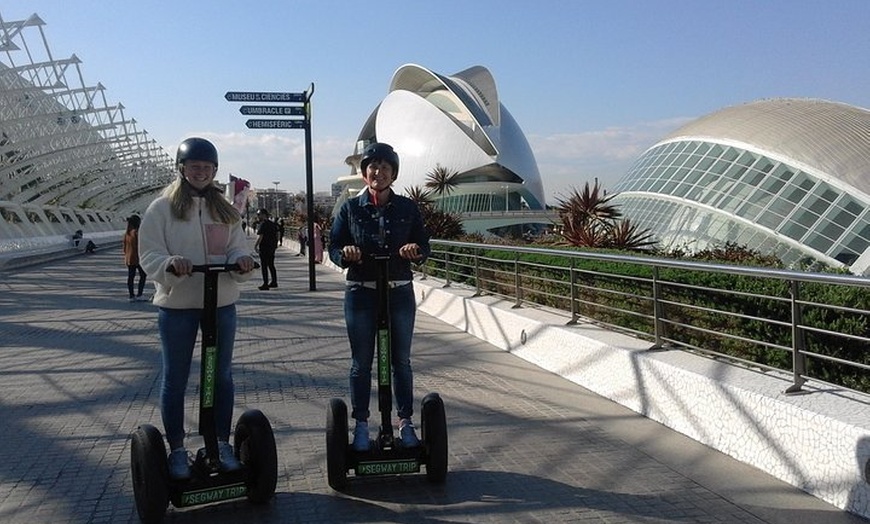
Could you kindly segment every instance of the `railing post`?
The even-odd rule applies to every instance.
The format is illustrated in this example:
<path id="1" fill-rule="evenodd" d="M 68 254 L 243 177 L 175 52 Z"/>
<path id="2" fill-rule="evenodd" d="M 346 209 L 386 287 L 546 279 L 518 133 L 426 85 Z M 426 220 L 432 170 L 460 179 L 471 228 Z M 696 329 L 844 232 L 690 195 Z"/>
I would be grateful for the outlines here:
<path id="1" fill-rule="evenodd" d="M 522 297 L 521 278 L 519 268 L 519 253 L 515 251 L 514 269 L 515 291 L 516 301 L 512 308 L 520 308 L 522 305 Z"/>
<path id="2" fill-rule="evenodd" d="M 790 281 L 791 306 L 793 369 L 793 384 L 783 392 L 787 394 L 794 394 L 802 392 L 802 387 L 806 382 L 805 373 L 806 375 L 806 342 L 805 333 L 802 327 L 802 309 L 799 300 L 799 281 Z"/>
<path id="3" fill-rule="evenodd" d="M 482 295 L 480 280 L 480 257 L 478 253 L 478 249 L 475 248 L 474 253 L 474 268 L 475 288 L 475 292 L 473 296 L 478 296 Z"/>
<path id="4" fill-rule="evenodd" d="M 664 309 L 661 300 L 661 286 L 659 281 L 658 266 L 652 266 L 652 283 L 654 327 L 654 346 L 650 349 L 662 349 L 663 345 L 662 338 L 664 330 L 664 324 L 663 320 L 664 314 Z"/>
<path id="5" fill-rule="evenodd" d="M 577 280 L 575 268 L 575 262 L 574 258 L 571 258 L 571 264 L 569 272 L 570 294 L 570 305 L 571 319 L 568 323 L 569 325 L 576 324 L 579 317 L 577 301 L 578 299 L 578 295 L 576 287 L 576 280 Z"/>
<path id="6" fill-rule="evenodd" d="M 446 288 L 450 287 L 450 252 L 446 250 L 445 255 L 445 284 L 441 287 Z"/>
<path id="7" fill-rule="evenodd" d="M 427 270 L 428 266 L 428 261 L 417 266 L 422 274 L 420 280 L 427 280 L 428 272 Z"/>

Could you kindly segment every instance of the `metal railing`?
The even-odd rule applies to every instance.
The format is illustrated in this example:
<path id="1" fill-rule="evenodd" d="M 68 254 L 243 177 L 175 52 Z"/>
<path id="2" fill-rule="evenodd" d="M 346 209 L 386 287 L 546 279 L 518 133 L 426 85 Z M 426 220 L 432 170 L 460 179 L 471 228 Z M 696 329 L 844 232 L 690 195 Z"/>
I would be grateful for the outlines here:
<path id="1" fill-rule="evenodd" d="M 514 302 L 514 307 L 545 306 L 565 315 L 568 324 L 590 322 L 653 341 L 653 349 L 682 349 L 748 366 L 754 369 L 791 371 L 793 379 L 785 393 L 799 393 L 808 379 L 866 392 L 870 391 L 870 381 L 866 373 L 870 368 L 870 279 L 851 275 L 803 272 L 597 252 L 468 243 L 433 240 L 432 255 L 422 269 L 425 274 L 443 279 L 447 287 L 459 282 L 475 290 L 475 294 L 498 295 Z"/>

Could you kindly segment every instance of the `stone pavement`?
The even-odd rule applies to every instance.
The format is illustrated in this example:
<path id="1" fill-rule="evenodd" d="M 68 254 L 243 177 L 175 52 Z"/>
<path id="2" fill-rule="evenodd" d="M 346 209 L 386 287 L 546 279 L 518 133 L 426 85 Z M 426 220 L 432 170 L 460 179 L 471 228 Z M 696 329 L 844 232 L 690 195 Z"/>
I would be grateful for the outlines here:
<path id="1" fill-rule="evenodd" d="M 245 284 L 239 307 L 239 329 L 235 354 L 236 415 L 253 406 L 268 415 L 276 435 L 279 463 L 277 494 L 270 504 L 255 507 L 243 500 L 181 510 L 168 509 L 166 522 L 354 523 L 532 522 L 677 523 L 850 523 L 865 522 L 752 468 L 739 463 L 422 313 L 418 317 L 413 358 L 417 404 L 426 392 L 439 391 L 445 400 L 449 435 L 449 474 L 443 487 L 427 483 L 423 474 L 399 477 L 352 479 L 346 493 L 331 491 L 326 482 L 325 424 L 328 399 L 347 396 L 349 356 L 342 314 L 343 275 L 318 265 L 316 292 L 308 291 L 307 262 L 284 247 L 278 252 L 279 289 L 258 292 L 259 277 Z M 159 356 L 155 309 L 150 303 L 127 303 L 126 272 L 118 249 L 0 274 L 0 417 L 8 423 L 0 447 L 0 523 L 138 523 L 133 501 L 129 460 L 129 434 L 141 423 L 160 425 L 158 404 Z M 196 428 L 194 405 L 196 376 L 192 376 L 187 427 Z M 198 448 L 198 436 L 187 447 Z"/>

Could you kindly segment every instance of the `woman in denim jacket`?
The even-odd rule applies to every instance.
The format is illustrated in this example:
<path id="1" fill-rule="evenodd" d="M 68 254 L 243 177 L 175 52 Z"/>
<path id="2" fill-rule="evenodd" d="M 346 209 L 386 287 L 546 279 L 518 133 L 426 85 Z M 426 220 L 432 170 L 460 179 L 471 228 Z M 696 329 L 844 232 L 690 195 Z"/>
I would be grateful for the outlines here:
<path id="1" fill-rule="evenodd" d="M 344 312 L 352 356 L 350 379 L 352 418 L 356 421 L 352 446 L 358 451 L 368 450 L 370 444 L 367 420 L 370 416 L 371 376 L 377 327 L 378 294 L 375 286 L 378 268 L 371 254 L 392 254 L 389 264 L 391 339 L 392 363 L 396 404 L 401 440 L 406 448 L 420 445 L 411 419 L 413 412 L 413 382 L 410 354 L 416 308 L 412 279 L 411 262 L 422 263 L 430 254 L 429 234 L 426 230 L 417 204 L 409 198 L 394 193 L 391 186 L 398 176 L 399 158 L 391 146 L 384 143 L 373 143 L 363 151 L 360 167 L 367 189 L 343 204 L 334 220 L 330 238 L 329 256 L 334 263 L 347 270 Z"/>

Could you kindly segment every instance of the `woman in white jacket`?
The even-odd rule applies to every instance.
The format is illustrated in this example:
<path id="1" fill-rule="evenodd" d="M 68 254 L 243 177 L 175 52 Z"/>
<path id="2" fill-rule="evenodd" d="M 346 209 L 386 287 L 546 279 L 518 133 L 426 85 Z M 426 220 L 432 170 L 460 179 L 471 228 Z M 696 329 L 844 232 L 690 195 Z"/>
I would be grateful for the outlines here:
<path id="1" fill-rule="evenodd" d="M 239 264 L 241 272 L 237 273 L 220 273 L 218 290 L 218 339 L 220 359 L 217 363 L 215 409 L 221 464 L 226 471 L 241 468 L 229 443 L 234 397 L 231 364 L 236 327 L 235 303 L 240 293 L 238 283 L 250 278 L 254 264 L 238 211 L 226 200 L 214 181 L 218 165 L 217 151 L 213 144 L 201 138 L 188 138 L 179 145 L 176 161 L 180 174 L 148 208 L 143 217 L 139 233 L 140 263 L 157 287 L 152 301 L 158 308 L 158 329 L 162 344 L 163 379 L 160 400 L 163 424 L 170 450 L 169 473 L 175 479 L 190 478 L 190 459 L 184 447 L 184 396 L 190 372 L 192 356 L 202 319 L 204 275 L 191 272 L 193 264 Z"/>

